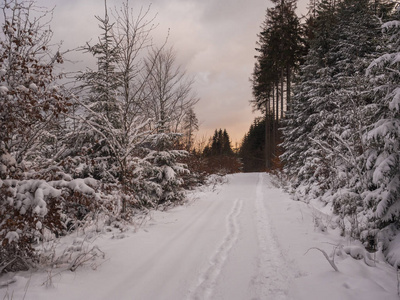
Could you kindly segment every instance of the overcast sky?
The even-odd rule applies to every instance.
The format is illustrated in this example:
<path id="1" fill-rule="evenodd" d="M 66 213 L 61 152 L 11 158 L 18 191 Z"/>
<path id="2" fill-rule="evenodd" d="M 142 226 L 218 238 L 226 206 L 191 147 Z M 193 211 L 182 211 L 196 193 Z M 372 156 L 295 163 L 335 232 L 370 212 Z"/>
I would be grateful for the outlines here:
<path id="1" fill-rule="evenodd" d="M 257 114 L 253 112 L 248 100 L 252 99 L 250 78 L 255 62 L 254 56 L 257 38 L 267 8 L 272 6 L 271 2 L 267 0 L 130 0 L 130 7 L 139 10 L 141 6 L 147 7 L 151 4 L 150 16 L 157 14 L 156 21 L 159 25 L 155 34 L 158 38 L 165 37 L 170 29 L 169 45 L 174 47 L 177 54 L 177 62 L 185 67 L 189 75 L 195 76 L 195 83 L 194 88 L 201 101 L 194 107 L 201 126 L 197 136 L 199 138 L 211 136 L 216 128 L 226 128 L 233 143 L 241 141 Z M 91 39 L 95 41 L 99 33 L 97 21 L 94 16 L 104 16 L 104 0 L 37 0 L 37 4 L 49 7 L 55 6 L 54 18 L 51 24 L 54 34 L 54 42 L 64 40 L 63 49 L 72 48 L 83 45 Z M 107 0 L 108 7 L 119 7 L 124 0 Z M 299 0 L 298 7 L 300 12 L 304 12 L 309 0 Z M 81 61 L 77 65 L 83 70 L 85 62 Z"/>

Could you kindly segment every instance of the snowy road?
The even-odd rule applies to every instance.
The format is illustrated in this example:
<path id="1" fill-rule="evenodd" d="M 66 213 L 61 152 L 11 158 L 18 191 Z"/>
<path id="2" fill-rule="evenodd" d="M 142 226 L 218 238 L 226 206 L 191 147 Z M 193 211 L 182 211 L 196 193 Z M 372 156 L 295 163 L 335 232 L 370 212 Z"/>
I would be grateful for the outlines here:
<path id="1" fill-rule="evenodd" d="M 135 295 L 135 299 L 269 299 L 285 299 L 295 270 L 288 268 L 275 237 L 275 233 L 268 217 L 268 210 L 265 204 L 265 190 L 269 188 L 267 178 L 262 173 L 232 177 L 229 184 L 224 185 L 219 193 L 207 194 L 207 198 L 194 202 L 191 206 L 172 212 L 172 219 L 167 215 L 156 230 L 157 234 L 143 232 L 138 234 L 143 238 L 137 241 L 138 246 L 118 256 L 119 263 L 129 266 L 130 272 L 113 276 L 113 283 L 109 282 L 110 288 L 107 294 L 98 295 L 106 299 L 129 299 L 129 295 Z M 110 273 L 117 273 L 110 269 Z"/>
<path id="2" fill-rule="evenodd" d="M 196 194 L 196 199 L 184 207 L 178 207 L 166 212 L 154 212 L 152 218 L 136 232 L 130 230 L 123 239 L 112 239 L 107 234 L 99 237 L 96 242 L 109 258 L 94 271 L 90 269 L 74 272 L 64 272 L 52 278 L 53 288 L 47 289 L 41 285 L 47 278 L 47 274 L 36 274 L 30 279 L 20 280 L 8 289 L 14 290 L 14 300 L 24 293 L 24 287 L 29 286 L 25 299 L 137 299 L 144 300 L 215 299 L 242 300 L 269 299 L 273 300 L 288 299 L 397 299 L 395 272 L 386 265 L 370 268 L 351 258 L 343 258 L 337 262 L 340 272 L 334 272 L 323 256 L 317 251 L 305 254 L 310 247 L 319 247 L 330 253 L 333 245 L 345 242 L 336 234 L 316 230 L 314 219 L 324 217 L 305 204 L 293 201 L 279 189 L 273 187 L 267 174 L 255 173 L 229 176 L 229 182 L 219 187 L 217 191 L 200 192 Z M 0 300 L 5 291 L 0 289 Z"/>

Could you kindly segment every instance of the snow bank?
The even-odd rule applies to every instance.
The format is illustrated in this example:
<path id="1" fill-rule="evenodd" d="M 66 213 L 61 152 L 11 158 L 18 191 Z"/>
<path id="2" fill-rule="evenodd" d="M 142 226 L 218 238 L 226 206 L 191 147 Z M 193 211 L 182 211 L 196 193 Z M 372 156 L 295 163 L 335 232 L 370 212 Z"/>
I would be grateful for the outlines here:
<path id="1" fill-rule="evenodd" d="M 22 298 L 28 285 L 25 299 L 57 299 L 61 300 L 80 299 L 226 299 L 235 300 L 252 299 L 335 300 L 339 299 L 356 300 L 397 299 L 397 271 L 385 262 L 379 252 L 373 254 L 367 253 L 361 244 L 340 236 L 340 229 L 327 226 L 323 232 L 316 228 L 314 221 L 316 214 L 328 225 L 331 207 L 290 200 L 289 196 L 273 186 L 265 174 L 237 174 L 226 177 L 225 185 L 218 185 L 218 189 L 199 190 L 193 193 L 193 200 L 184 207 L 176 207 L 168 211 L 153 211 L 122 233 L 118 228 L 109 225 L 103 235 L 90 237 L 70 235 L 57 242 L 63 246 L 57 253 L 59 269 L 52 269 L 47 272 L 37 272 L 26 276 L 20 273 L 13 278 L 5 278 L 8 288 L 0 289 L 0 299 L 12 294 L 15 299 Z M 89 260 L 88 266 L 73 273 L 63 271 L 74 265 L 78 257 Z M 335 272 L 320 251 L 308 251 L 312 247 L 323 249 L 336 264 L 339 271 Z M 104 256 L 98 249 L 105 252 L 106 261 L 95 260 Z M 398 247 L 400 241 L 397 237 L 392 248 Z M 93 250 L 92 254 L 84 256 L 87 251 Z M 72 257 L 72 262 L 66 259 Z"/>

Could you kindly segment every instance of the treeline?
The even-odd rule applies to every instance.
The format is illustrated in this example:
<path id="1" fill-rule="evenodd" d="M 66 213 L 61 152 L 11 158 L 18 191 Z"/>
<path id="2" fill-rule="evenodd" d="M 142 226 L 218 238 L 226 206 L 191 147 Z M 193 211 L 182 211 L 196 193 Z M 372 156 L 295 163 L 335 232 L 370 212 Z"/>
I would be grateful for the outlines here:
<path id="1" fill-rule="evenodd" d="M 400 215 L 400 126 L 399 51 L 400 23 L 395 1 L 341 0 L 310 1 L 308 14 L 296 33 L 299 48 L 286 48 L 294 54 L 305 53 L 291 62 L 295 76 L 290 81 L 286 76 L 286 98 L 286 110 L 277 122 L 283 135 L 282 149 L 284 153 L 280 156 L 290 189 L 298 199 L 306 201 L 319 199 L 331 206 L 339 217 L 336 221 L 344 233 L 360 239 L 373 248 L 382 245 L 386 250 L 393 235 L 398 232 Z M 270 80 L 269 74 L 281 75 L 284 68 L 273 70 L 267 63 L 271 61 L 283 67 L 284 60 L 274 60 L 267 50 L 263 50 L 257 60 L 253 81 L 254 87 L 255 105 L 267 113 L 268 119 L 275 106 L 275 120 L 282 106 L 272 97 L 282 93 L 282 82 Z M 283 12 L 283 7 L 295 8 L 295 1 L 272 1 L 276 4 L 267 14 L 266 28 L 261 35 L 263 39 L 282 19 L 274 18 L 273 11 Z M 268 49 L 280 43 L 268 35 L 269 39 L 260 41 L 261 49 Z M 266 166 L 272 166 L 270 161 Z"/>
<path id="2" fill-rule="evenodd" d="M 140 10 L 136 16 L 126 2 L 109 14 L 106 7 L 104 17 L 96 17 L 101 33 L 94 44 L 87 44 L 79 49 L 89 54 L 97 61 L 97 68 L 82 70 L 71 79 L 57 73 L 58 65 L 63 63 L 65 54 L 51 46 L 52 31 L 48 28 L 53 12 L 36 6 L 33 1 L 5 0 L 0 8 L 4 17 L 0 37 L 0 273 L 30 267 L 41 254 L 36 244 L 62 235 L 100 219 L 110 225 L 126 220 L 130 221 L 136 210 L 146 208 L 159 208 L 184 201 L 186 189 L 204 180 L 199 171 L 189 169 L 189 153 L 193 147 L 194 132 L 198 129 L 198 122 L 192 107 L 198 100 L 192 89 L 192 79 L 187 76 L 182 66 L 177 65 L 174 51 L 164 45 L 155 45 L 152 41 L 154 19 L 149 10 Z M 61 82 L 72 81 L 72 85 Z"/>
<path id="3" fill-rule="evenodd" d="M 242 165 L 239 160 L 237 155 L 232 148 L 232 147 L 229 135 L 226 130 L 219 129 L 215 131 L 213 136 L 203 150 L 202 155 L 206 169 L 211 174 L 220 174 L 220 175 L 236 173 L 242 171 Z"/>

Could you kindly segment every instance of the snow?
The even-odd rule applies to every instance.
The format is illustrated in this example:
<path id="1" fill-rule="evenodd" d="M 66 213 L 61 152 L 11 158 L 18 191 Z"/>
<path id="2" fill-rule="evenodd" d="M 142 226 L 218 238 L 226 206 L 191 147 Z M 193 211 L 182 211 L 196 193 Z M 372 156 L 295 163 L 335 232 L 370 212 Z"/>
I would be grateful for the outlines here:
<path id="1" fill-rule="evenodd" d="M 19 238 L 19 237 L 18 233 L 14 231 L 11 231 L 7 233 L 5 239 L 9 240 L 8 241 L 8 243 L 11 243 L 18 240 Z"/>
<path id="2" fill-rule="evenodd" d="M 0 93 L 4 95 L 6 95 L 9 91 L 9 89 L 5 86 L 1 85 L 0 88 Z"/>
<path id="3" fill-rule="evenodd" d="M 7 153 L 3 153 L 0 157 L 0 162 L 7 166 L 11 166 L 16 164 L 16 162 L 15 158 L 11 155 Z"/>
<path id="4" fill-rule="evenodd" d="M 105 253 L 105 258 L 98 254 L 88 267 L 82 267 L 73 272 L 61 268 L 44 271 L 9 274 L 0 279 L 0 287 L 5 283 L 8 287 L 0 288 L 0 299 L 7 299 L 7 295 L 13 295 L 13 299 L 22 299 L 26 291 L 25 299 L 56 299 L 60 300 L 83 299 L 234 299 L 290 299 L 299 300 L 322 299 L 326 300 L 349 299 L 398 299 L 396 270 L 383 261 L 381 253 L 370 254 L 358 243 L 342 237 L 332 221 L 331 208 L 292 200 L 289 195 L 272 185 L 269 175 L 262 173 L 228 175 L 226 184 L 214 186 L 212 190 L 204 188 L 193 193 L 185 206 L 179 206 L 167 211 L 151 211 L 147 218 L 123 232 L 111 227 L 94 237 L 78 237 L 77 233 L 59 240 L 58 245 L 68 244 L 63 255 L 71 255 L 86 248 Z M 339 271 L 334 270 L 321 251 L 327 253 Z M 393 247 L 398 247 L 400 241 L 399 237 Z"/>
<path id="5" fill-rule="evenodd" d="M 396 88 L 392 93 L 394 95 L 392 101 L 390 101 L 389 105 L 389 109 L 393 111 L 400 111 L 400 88 Z M 400 57 L 400 52 L 399 55 Z"/>
<path id="6" fill-rule="evenodd" d="M 42 228 L 42 224 L 39 220 L 36 224 L 36 228 L 39 230 L 43 229 Z"/>
<path id="7" fill-rule="evenodd" d="M 394 20 L 386 22 L 383 24 L 382 25 L 382 29 L 385 30 L 395 27 L 400 27 L 400 21 Z"/>
<path id="8" fill-rule="evenodd" d="M 65 181 L 63 180 L 54 182 L 54 185 L 58 185 L 62 187 L 68 187 L 73 190 L 79 192 L 89 195 L 95 195 L 96 193 L 94 189 L 89 186 L 96 186 L 97 182 L 93 179 L 92 178 L 88 178 L 82 179 L 78 178 L 71 181 Z"/>
<path id="9" fill-rule="evenodd" d="M 175 172 L 171 167 L 167 166 L 165 166 L 164 169 L 164 176 L 166 181 L 169 181 L 175 178 L 176 176 Z"/>
<path id="10" fill-rule="evenodd" d="M 36 84 L 34 83 L 30 83 L 29 86 L 30 89 L 36 91 L 38 90 L 38 88 Z"/>
<path id="11" fill-rule="evenodd" d="M 400 235 L 397 235 L 394 239 L 389 245 L 388 254 L 388 261 L 392 264 L 398 266 L 400 266 L 400 253 L 398 250 L 400 246 Z"/>

